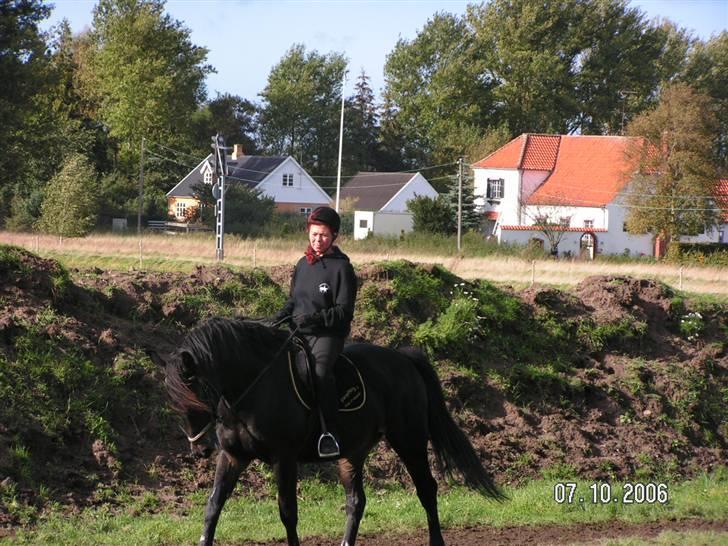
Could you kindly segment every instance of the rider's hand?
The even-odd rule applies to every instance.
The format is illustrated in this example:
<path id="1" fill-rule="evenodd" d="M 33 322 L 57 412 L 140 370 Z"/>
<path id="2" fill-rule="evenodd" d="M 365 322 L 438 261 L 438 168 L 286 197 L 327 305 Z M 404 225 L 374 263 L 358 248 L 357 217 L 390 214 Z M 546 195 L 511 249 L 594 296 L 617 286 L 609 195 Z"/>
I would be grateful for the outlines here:
<path id="1" fill-rule="evenodd" d="M 307 328 L 312 326 L 316 326 L 321 324 L 321 317 L 319 313 L 315 312 L 316 313 L 297 315 L 292 318 L 293 323 L 299 328 Z"/>

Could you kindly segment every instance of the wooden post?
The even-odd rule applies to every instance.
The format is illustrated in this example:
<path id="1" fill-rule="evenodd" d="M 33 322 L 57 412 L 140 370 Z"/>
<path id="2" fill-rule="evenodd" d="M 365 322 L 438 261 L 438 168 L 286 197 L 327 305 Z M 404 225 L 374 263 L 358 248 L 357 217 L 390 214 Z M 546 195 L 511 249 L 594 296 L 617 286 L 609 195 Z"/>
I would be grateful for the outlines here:
<path id="1" fill-rule="evenodd" d="M 531 285 L 532 287 L 535 283 L 535 260 L 532 260 L 531 277 Z"/>
<path id="2" fill-rule="evenodd" d="M 681 265 L 679 269 L 679 289 L 682 290 L 683 288 L 683 266 Z"/>
<path id="3" fill-rule="evenodd" d="M 140 236 L 138 243 L 139 249 L 139 269 L 141 270 L 143 266 L 142 251 L 142 240 Z"/>
<path id="4" fill-rule="evenodd" d="M 257 266 L 257 240 L 254 244 L 253 251 L 253 268 L 256 268 Z"/>

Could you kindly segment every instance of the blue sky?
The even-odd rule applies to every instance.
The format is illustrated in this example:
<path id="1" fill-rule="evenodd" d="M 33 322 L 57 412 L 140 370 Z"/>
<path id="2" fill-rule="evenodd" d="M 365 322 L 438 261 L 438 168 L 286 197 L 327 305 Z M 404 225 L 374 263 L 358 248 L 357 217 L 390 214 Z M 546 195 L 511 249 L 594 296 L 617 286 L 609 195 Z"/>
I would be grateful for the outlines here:
<path id="1" fill-rule="evenodd" d="M 304 43 L 308 51 L 315 49 L 322 53 L 335 51 L 344 53 L 349 60 L 350 77 L 346 89 L 347 95 L 353 91 L 353 80 L 363 68 L 371 78 L 372 88 L 378 93 L 384 85 L 383 68 L 387 56 L 399 38 L 412 39 L 432 15 L 439 11 L 463 14 L 469 2 L 457 0 L 421 1 L 389 0 L 272 0 L 167 0 L 167 11 L 191 30 L 192 43 L 209 48 L 208 62 L 218 71 L 207 78 L 208 94 L 213 98 L 216 92 L 229 92 L 255 101 L 264 87 L 270 71 L 293 43 Z M 704 40 L 728 28 L 728 0 L 632 0 L 631 5 L 639 8 L 651 19 L 657 17 L 668 18 Z M 90 26 L 95 0 L 55 0 L 51 17 L 43 27 L 47 28 L 65 18 L 69 20 L 72 30 L 78 32 Z"/>

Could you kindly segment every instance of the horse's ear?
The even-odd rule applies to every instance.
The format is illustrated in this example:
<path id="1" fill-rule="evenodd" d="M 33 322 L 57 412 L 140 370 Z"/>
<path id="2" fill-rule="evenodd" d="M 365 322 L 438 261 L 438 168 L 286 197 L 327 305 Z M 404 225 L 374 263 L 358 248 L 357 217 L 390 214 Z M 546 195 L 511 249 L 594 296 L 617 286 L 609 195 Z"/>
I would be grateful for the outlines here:
<path id="1" fill-rule="evenodd" d="M 166 368 L 167 363 L 155 350 L 147 348 L 145 351 L 147 355 L 153 363 L 162 368 Z"/>

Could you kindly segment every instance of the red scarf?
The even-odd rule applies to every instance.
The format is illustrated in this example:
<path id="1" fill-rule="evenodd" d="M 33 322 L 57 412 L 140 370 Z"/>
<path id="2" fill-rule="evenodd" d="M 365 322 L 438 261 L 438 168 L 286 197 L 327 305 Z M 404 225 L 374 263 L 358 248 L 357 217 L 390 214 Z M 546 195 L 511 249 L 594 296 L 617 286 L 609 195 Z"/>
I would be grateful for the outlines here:
<path id="1" fill-rule="evenodd" d="M 309 244 L 305 252 L 306 259 L 308 263 L 309 264 L 313 264 L 320 259 L 315 253 L 311 245 Z"/>

